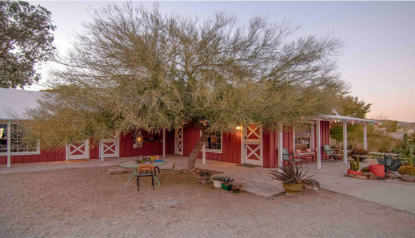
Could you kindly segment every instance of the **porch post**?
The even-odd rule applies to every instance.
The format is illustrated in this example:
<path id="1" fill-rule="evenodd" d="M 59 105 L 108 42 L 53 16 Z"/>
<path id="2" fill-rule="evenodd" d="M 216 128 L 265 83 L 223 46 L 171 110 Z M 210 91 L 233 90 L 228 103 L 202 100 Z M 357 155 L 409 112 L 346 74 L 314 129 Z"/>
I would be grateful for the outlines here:
<path id="1" fill-rule="evenodd" d="M 317 169 L 321 169 L 322 164 L 321 159 L 321 128 L 320 121 L 318 118 L 316 121 L 316 125 L 317 141 L 317 159 Z"/>
<path id="2" fill-rule="evenodd" d="M 100 139 L 99 146 L 99 156 L 102 162 L 104 161 L 103 150 L 103 139 Z"/>
<path id="3" fill-rule="evenodd" d="M 70 160 L 69 159 L 69 155 L 70 151 L 69 152 L 70 148 L 70 146 L 68 143 L 66 146 L 65 157 L 66 155 L 66 161 Z"/>
<path id="4" fill-rule="evenodd" d="M 310 148 L 312 152 L 314 151 L 315 147 L 314 135 L 315 131 L 314 128 L 315 130 L 315 125 L 314 123 L 310 123 L 311 131 L 311 135 Z"/>
<path id="5" fill-rule="evenodd" d="M 164 127 L 163 130 L 163 157 L 165 157 L 166 156 L 165 151 L 165 150 L 166 142 L 165 144 L 166 138 L 166 131 Z"/>
<path id="6" fill-rule="evenodd" d="M 7 125 L 7 167 L 10 168 L 11 166 L 11 126 L 10 121 Z"/>
<path id="7" fill-rule="evenodd" d="M 206 146 L 205 147 L 206 143 L 204 143 L 202 149 L 202 163 L 205 164 L 206 164 L 206 148 L 205 150 Z M 203 131 L 200 131 L 200 135 L 201 137 L 203 133 L 201 132 Z"/>
<path id="8" fill-rule="evenodd" d="M 366 150 L 367 150 L 367 125 L 365 122 L 363 130 L 363 149 Z"/>
<path id="9" fill-rule="evenodd" d="M 281 123 L 280 129 L 278 133 L 278 166 L 283 166 L 283 138 L 282 125 Z"/>
<path id="10" fill-rule="evenodd" d="M 344 164 L 347 164 L 347 123 L 345 122 L 343 122 L 343 158 L 344 156 L 343 160 Z"/>

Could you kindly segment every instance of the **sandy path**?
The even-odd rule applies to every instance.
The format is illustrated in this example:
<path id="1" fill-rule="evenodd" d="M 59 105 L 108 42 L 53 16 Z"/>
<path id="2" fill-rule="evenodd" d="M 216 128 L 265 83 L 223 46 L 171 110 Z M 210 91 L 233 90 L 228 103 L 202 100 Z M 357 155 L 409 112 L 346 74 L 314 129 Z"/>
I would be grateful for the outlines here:
<path id="1" fill-rule="evenodd" d="M 266 198 L 246 193 L 235 194 L 209 186 L 203 187 L 195 176 L 180 175 L 178 185 L 167 179 L 153 192 L 148 177 L 142 187 L 142 191 L 138 192 L 134 181 L 125 189 L 125 183 L 130 173 L 119 175 L 110 175 L 106 173 L 108 167 L 74 169 L 16 174 L 0 175 L 0 237 L 152 237 L 156 236 L 169 237 L 243 237 L 324 236 L 340 237 L 363 236 L 392 237 L 413 237 L 415 233 L 415 216 L 409 213 L 358 199 L 322 190 L 304 192 L 301 197 L 293 198 L 282 195 L 271 198 Z"/>

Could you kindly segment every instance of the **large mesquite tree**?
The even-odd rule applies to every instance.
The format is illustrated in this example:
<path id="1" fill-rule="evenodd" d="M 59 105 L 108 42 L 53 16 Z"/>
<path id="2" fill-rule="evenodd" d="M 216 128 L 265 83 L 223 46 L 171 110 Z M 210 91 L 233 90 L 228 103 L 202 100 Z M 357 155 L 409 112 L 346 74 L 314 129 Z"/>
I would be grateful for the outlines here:
<path id="1" fill-rule="evenodd" d="M 52 44 L 54 38 L 53 33 L 56 27 L 52 23 L 51 12 L 40 6 L 34 6 L 24 1 L 6 0 L 0 1 L 0 87 L 5 88 L 14 88 L 27 86 L 39 81 L 41 76 L 40 74 L 36 72 L 35 66 L 40 63 L 46 61 L 52 57 L 55 48 Z"/>
<path id="2" fill-rule="evenodd" d="M 277 125 L 294 123 L 302 117 L 310 117 L 320 113 L 329 113 L 337 96 L 344 93 L 345 87 L 335 70 L 335 59 L 342 47 L 341 41 L 328 37 L 319 38 L 312 36 L 302 37 L 292 41 L 286 39 L 296 31 L 288 22 L 274 23 L 263 17 L 255 17 L 246 25 L 239 24 L 235 17 L 219 13 L 203 21 L 186 16 L 174 15 L 162 16 L 157 6 L 150 10 L 140 7 L 136 8 L 129 3 L 122 6 L 110 5 L 94 12 L 92 21 L 84 24 L 84 31 L 75 36 L 73 48 L 66 57 L 60 58 L 63 68 L 54 72 L 51 82 L 54 93 L 47 94 L 39 109 L 27 112 L 34 119 L 29 127 L 41 140 L 44 146 L 51 147 L 88 138 L 103 138 L 112 130 L 128 131 L 137 128 L 152 130 L 159 128 L 172 128 L 186 123 L 202 131 L 202 136 L 189 157 L 189 170 L 193 170 L 196 157 L 211 132 L 218 131 L 227 132 L 240 125 L 245 126 L 253 122 L 274 130 Z M 205 119 L 210 121 L 210 127 L 204 124 Z"/>

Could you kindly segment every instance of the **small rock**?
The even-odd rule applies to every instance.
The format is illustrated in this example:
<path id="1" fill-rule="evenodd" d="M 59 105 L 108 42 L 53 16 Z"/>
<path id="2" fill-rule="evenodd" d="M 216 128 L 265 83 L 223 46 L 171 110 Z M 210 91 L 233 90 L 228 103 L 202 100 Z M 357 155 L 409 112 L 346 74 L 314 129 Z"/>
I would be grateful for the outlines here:
<path id="1" fill-rule="evenodd" d="M 373 180 L 387 180 L 384 178 L 373 175 L 369 175 L 368 179 Z"/>
<path id="2" fill-rule="evenodd" d="M 364 172 L 361 174 L 369 178 L 369 176 L 376 176 L 370 172 Z"/>
<path id="3" fill-rule="evenodd" d="M 367 176 L 361 175 L 357 175 L 353 178 L 363 179 L 367 179 Z"/>
<path id="4" fill-rule="evenodd" d="M 108 170 L 109 174 L 122 174 L 126 171 L 123 169 L 118 167 L 115 167 L 111 168 Z"/>
<path id="5" fill-rule="evenodd" d="M 318 181 L 314 179 L 310 179 L 306 181 L 305 184 L 305 188 L 308 189 L 316 190 L 320 189 L 320 185 Z"/>
<path id="6" fill-rule="evenodd" d="M 414 182 L 415 180 L 415 176 L 409 175 L 401 175 L 401 176 L 400 178 L 404 181 L 410 182 Z"/>

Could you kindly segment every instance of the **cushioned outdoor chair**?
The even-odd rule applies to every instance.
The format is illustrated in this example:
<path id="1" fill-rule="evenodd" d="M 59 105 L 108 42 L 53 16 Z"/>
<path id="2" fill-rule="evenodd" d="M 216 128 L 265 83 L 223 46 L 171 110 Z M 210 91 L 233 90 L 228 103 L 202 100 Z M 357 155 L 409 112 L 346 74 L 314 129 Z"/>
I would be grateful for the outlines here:
<path id="1" fill-rule="evenodd" d="M 155 169 L 153 165 L 143 165 L 138 167 L 139 172 L 137 174 L 137 182 L 138 192 L 139 190 L 139 178 L 142 177 L 150 177 L 152 178 L 152 182 L 153 190 L 155 189 L 154 183 Z"/>
<path id="2" fill-rule="evenodd" d="M 303 159 L 299 158 L 297 160 L 293 154 L 289 154 L 288 150 L 285 148 L 281 149 L 283 150 L 283 161 L 287 161 L 287 162 L 292 164 L 292 165 L 300 163 L 298 164 L 300 164 L 300 168 L 302 168 L 302 160 Z"/>
<path id="3" fill-rule="evenodd" d="M 340 154 L 334 154 L 335 150 L 332 150 L 329 145 L 324 145 L 323 147 L 325 154 L 323 156 L 327 158 L 329 159 L 327 160 L 333 159 L 337 161 L 342 161 L 340 160 L 342 159 L 338 160 L 334 157 L 340 157 L 344 155 Z"/>

